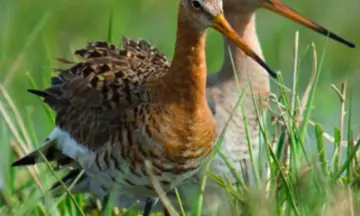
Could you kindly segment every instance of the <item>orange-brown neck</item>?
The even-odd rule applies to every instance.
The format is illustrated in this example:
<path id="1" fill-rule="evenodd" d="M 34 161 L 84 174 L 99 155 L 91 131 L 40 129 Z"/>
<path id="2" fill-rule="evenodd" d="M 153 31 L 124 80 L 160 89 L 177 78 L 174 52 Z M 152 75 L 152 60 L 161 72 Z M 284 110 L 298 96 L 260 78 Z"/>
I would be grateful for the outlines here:
<path id="1" fill-rule="evenodd" d="M 205 29 L 200 29 L 197 25 L 194 20 L 190 20 L 180 6 L 178 17 L 178 27 L 176 40 L 175 51 L 170 69 L 164 79 L 164 84 L 166 88 L 164 96 L 170 100 L 179 101 L 188 108 L 196 108 L 192 106 L 205 105 L 206 103 L 205 91 L 206 81 L 206 71 L 207 73 L 205 54 Z"/>
<path id="2" fill-rule="evenodd" d="M 205 50 L 205 29 L 200 29 L 193 20 L 189 20 L 189 16 L 184 12 L 180 6 L 178 17 L 178 28 L 174 55 L 172 63 L 169 70 L 161 81 L 160 87 L 157 91 L 158 97 L 164 107 L 159 108 L 161 115 L 158 115 L 154 110 L 151 119 L 151 132 L 153 135 L 152 139 L 163 146 L 167 153 L 166 157 L 181 160 L 185 157 L 182 153 L 187 152 L 195 158 L 209 152 L 212 148 L 214 139 L 216 138 L 215 123 L 212 115 L 206 100 L 206 75 L 207 71 L 206 67 Z"/>

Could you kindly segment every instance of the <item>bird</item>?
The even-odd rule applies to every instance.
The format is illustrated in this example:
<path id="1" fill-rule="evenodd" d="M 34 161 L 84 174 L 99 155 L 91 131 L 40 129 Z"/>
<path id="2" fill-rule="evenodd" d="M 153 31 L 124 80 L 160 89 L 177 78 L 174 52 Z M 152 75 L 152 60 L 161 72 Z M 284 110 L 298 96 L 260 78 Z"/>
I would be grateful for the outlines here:
<path id="1" fill-rule="evenodd" d="M 223 63 L 219 71 L 215 73 L 210 73 L 207 77 L 207 100 L 216 120 L 216 124 L 217 134 L 219 135 L 227 123 L 240 96 L 244 92 L 240 105 L 230 120 L 225 131 L 220 151 L 226 156 L 235 167 L 238 173 L 244 173 L 243 167 L 247 172 L 250 156 L 248 146 L 248 138 L 251 141 L 254 157 L 258 155 L 259 146 L 261 137 L 259 127 L 261 119 L 258 119 L 257 108 L 261 115 L 265 113 L 268 106 L 268 99 L 270 92 L 270 86 L 268 73 L 254 61 L 246 56 L 241 50 L 236 48 L 233 43 L 225 38 L 223 38 L 224 44 L 224 52 Z M 256 26 L 255 13 L 257 9 L 264 8 L 282 15 L 319 33 L 352 48 L 356 45 L 346 40 L 305 17 L 291 8 L 277 0 L 224 0 L 223 4 L 225 17 L 247 44 L 252 47 L 259 57 L 264 58 L 256 30 Z M 207 182 L 203 197 L 203 215 L 232 215 L 230 207 L 226 201 L 228 196 L 223 188 L 209 179 Z M 190 197 L 189 193 L 196 194 L 195 190 L 200 190 L 200 183 L 203 173 L 199 172 L 187 181 L 190 183 L 181 185 L 178 189 L 184 205 L 185 209 L 193 209 L 196 204 Z M 230 180 L 233 185 L 236 181 L 227 165 L 218 154 L 210 163 L 210 171 L 215 174 Z M 246 116 L 246 121 L 249 137 L 247 138 L 244 121 L 242 114 L 241 105 Z M 169 193 L 169 197 L 173 198 L 175 203 L 177 202 L 174 194 Z M 186 206 L 187 203 L 192 207 Z"/>
<path id="2" fill-rule="evenodd" d="M 170 191 L 195 174 L 207 161 L 214 147 L 216 136 L 215 121 L 206 100 L 206 76 L 205 41 L 207 28 L 213 28 L 231 40 L 250 57 L 260 64 L 271 76 L 276 77 L 276 73 L 236 34 L 223 15 L 222 0 L 180 0 L 178 14 L 176 41 L 173 58 L 171 62 L 157 49 L 153 47 L 145 40 L 137 40 L 123 39 L 123 49 L 103 41 L 89 43 L 87 47 L 74 51 L 79 61 L 73 62 L 62 59 L 64 63 L 70 64 L 69 68 L 59 70 L 57 76 L 52 77 L 51 86 L 43 90 L 30 89 L 29 92 L 38 96 L 55 112 L 55 127 L 40 147 L 14 162 L 12 166 L 32 165 L 43 161 L 42 156 L 48 161 L 56 163 L 58 169 L 67 168 L 71 170 L 61 181 L 67 186 L 72 185 L 80 172 L 84 173 L 71 189 L 73 193 L 90 192 L 100 197 L 107 197 L 111 190 L 123 197 L 131 197 L 135 194 L 154 200 L 158 199 L 144 165 L 149 161 L 153 166 L 156 179 L 161 183 L 165 192 Z M 51 189 L 60 190 L 64 184 L 56 182 Z M 145 210 L 144 215 L 148 215 L 149 210 Z M 121 203 L 128 208 L 128 203 Z"/>

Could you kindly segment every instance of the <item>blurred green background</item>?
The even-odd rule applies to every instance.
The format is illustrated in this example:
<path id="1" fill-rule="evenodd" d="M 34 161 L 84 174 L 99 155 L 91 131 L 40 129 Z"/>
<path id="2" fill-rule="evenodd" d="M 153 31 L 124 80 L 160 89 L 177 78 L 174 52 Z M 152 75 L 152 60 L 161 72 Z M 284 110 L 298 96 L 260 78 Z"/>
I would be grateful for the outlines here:
<path id="1" fill-rule="evenodd" d="M 112 37 L 114 43 L 119 44 L 121 35 L 136 38 L 145 38 L 171 58 L 173 51 L 176 27 L 177 1 L 155 0 L 119 0 L 115 1 L 97 0 L 59 0 L 55 1 L 43 0 L 0 0 L 0 80 L 14 100 L 21 113 L 29 117 L 24 120 L 29 124 L 34 125 L 35 132 L 40 140 L 44 139 L 51 129 L 52 123 L 47 117 L 39 99 L 27 93 L 26 89 L 30 87 L 26 73 L 31 75 L 39 87 L 46 87 L 49 83 L 49 78 L 53 68 L 62 67 L 53 57 L 72 58 L 72 52 L 76 49 L 84 46 L 89 40 L 107 40 L 110 8 L 114 7 L 114 15 Z M 257 18 L 257 27 L 264 54 L 268 63 L 272 68 L 282 71 L 287 84 L 291 85 L 292 75 L 294 35 L 296 30 L 300 30 L 300 52 L 298 56 L 302 57 L 300 75 L 300 86 L 303 91 L 311 74 L 312 60 L 311 52 L 304 53 L 307 46 L 314 40 L 319 54 L 324 50 L 327 39 L 303 27 L 273 13 L 263 10 L 259 10 Z M 324 124 L 327 131 L 332 132 L 334 126 L 339 124 L 339 111 L 340 103 L 330 84 L 340 85 L 341 81 L 348 80 L 348 87 L 353 91 L 353 126 L 357 133 L 357 123 L 360 119 L 360 95 L 360 52 L 359 48 L 351 49 L 329 39 L 327 46 L 323 68 L 315 103 L 316 108 L 313 114 L 313 119 Z M 315 21 L 360 46 L 360 0 L 304 0 L 300 1 L 286 0 L 285 3 Z M 217 71 L 222 64 L 222 41 L 220 35 L 214 31 L 210 31 L 208 41 L 207 56 L 208 68 L 210 72 Z M 2 135 L 10 137 L 5 124 L 0 124 Z M 8 167 L 8 161 L 4 156 L 0 161 L 1 168 Z M 9 138 L 3 138 L 1 146 L 8 145 Z"/>

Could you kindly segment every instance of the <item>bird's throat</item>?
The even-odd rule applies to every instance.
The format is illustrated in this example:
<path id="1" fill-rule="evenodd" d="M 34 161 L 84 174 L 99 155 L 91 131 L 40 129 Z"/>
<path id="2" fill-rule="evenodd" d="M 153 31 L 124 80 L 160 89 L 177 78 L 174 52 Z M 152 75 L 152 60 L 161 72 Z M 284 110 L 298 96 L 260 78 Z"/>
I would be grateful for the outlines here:
<path id="1" fill-rule="evenodd" d="M 206 86 L 206 75 L 207 71 L 205 53 L 205 39 L 206 35 L 205 30 L 201 29 L 194 21 L 184 14 L 180 7 L 178 18 L 178 26 L 175 49 L 172 63 L 169 72 L 165 77 L 164 84 L 168 86 L 166 93 L 167 97 L 172 100 L 181 101 L 189 106 L 194 106 L 206 104 L 205 90 Z"/>

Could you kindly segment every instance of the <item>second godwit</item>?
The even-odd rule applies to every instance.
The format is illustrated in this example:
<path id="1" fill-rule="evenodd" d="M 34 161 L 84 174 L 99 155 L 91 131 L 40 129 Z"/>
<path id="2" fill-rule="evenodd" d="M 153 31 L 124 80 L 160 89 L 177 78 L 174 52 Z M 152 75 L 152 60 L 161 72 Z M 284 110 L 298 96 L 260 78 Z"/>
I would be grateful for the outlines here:
<path id="1" fill-rule="evenodd" d="M 65 70 L 61 70 L 58 76 L 52 79 L 52 86 L 44 90 L 30 90 L 30 92 L 41 97 L 56 112 L 56 126 L 40 148 L 13 163 L 13 166 L 31 165 L 39 162 L 40 151 L 50 161 L 56 162 L 59 167 L 70 167 L 75 169 L 62 179 L 67 185 L 71 185 L 80 171 L 84 171 L 84 175 L 73 187 L 73 192 L 92 192 L 101 197 L 106 196 L 113 190 L 121 197 L 130 201 L 134 194 L 157 199 L 157 195 L 148 176 L 145 165 L 146 161 L 150 161 L 154 168 L 155 177 L 162 183 L 164 191 L 168 191 L 177 186 L 196 173 L 207 158 L 212 149 L 216 135 L 215 122 L 206 100 L 206 77 L 205 46 L 206 28 L 212 27 L 226 36 L 248 55 L 274 75 L 270 68 L 249 48 L 229 25 L 222 14 L 222 0 L 180 0 L 177 36 L 173 60 L 171 65 L 159 51 L 144 40 L 125 40 L 123 50 L 104 42 L 91 43 L 87 48 L 76 51 L 81 60 Z M 128 203 L 120 203 L 125 207 L 129 207 Z M 62 187 L 62 184 L 55 184 L 56 188 Z"/>
<path id="2" fill-rule="evenodd" d="M 259 121 L 256 111 L 256 105 L 263 112 L 268 106 L 267 99 L 270 92 L 269 77 L 265 70 L 248 57 L 230 41 L 224 38 L 224 58 L 222 67 L 217 73 L 209 74 L 207 82 L 208 90 L 208 101 L 214 114 L 216 121 L 216 126 L 218 134 L 222 131 L 231 114 L 240 95 L 244 92 L 241 105 L 230 121 L 225 134 L 221 150 L 236 167 L 236 169 L 241 173 L 241 163 L 245 162 L 249 159 L 249 155 L 246 131 L 240 107 L 242 106 L 246 115 L 247 125 L 253 150 L 256 152 L 259 147 Z M 224 12 L 227 19 L 237 32 L 252 49 L 263 59 L 263 55 L 256 31 L 255 11 L 260 8 L 264 8 L 275 12 L 333 39 L 350 47 L 355 47 L 355 45 L 312 21 L 277 0 L 224 0 Z M 211 213 L 217 215 L 231 215 L 228 211 L 225 192 L 220 186 L 213 184 L 209 179 L 204 195 L 204 214 Z M 199 189 L 199 174 L 190 180 L 194 183 L 183 185 L 180 189 L 184 202 L 190 205 L 196 203 L 187 199 L 190 193 L 196 194 L 195 190 Z M 228 176 L 235 183 L 231 173 L 227 166 L 218 155 L 210 165 L 210 169 L 213 173 L 224 176 Z M 229 52 L 229 48 L 231 50 L 233 65 Z M 251 85 L 254 97 L 249 89 Z M 236 73 L 237 83 L 234 77 Z"/>

